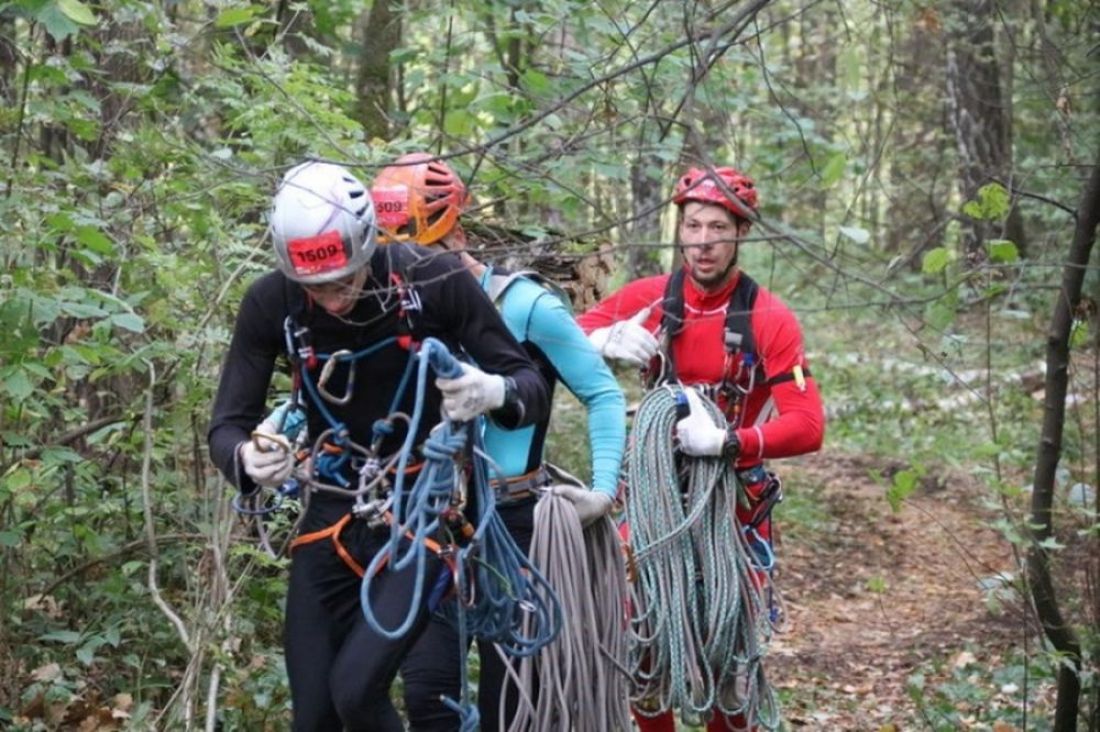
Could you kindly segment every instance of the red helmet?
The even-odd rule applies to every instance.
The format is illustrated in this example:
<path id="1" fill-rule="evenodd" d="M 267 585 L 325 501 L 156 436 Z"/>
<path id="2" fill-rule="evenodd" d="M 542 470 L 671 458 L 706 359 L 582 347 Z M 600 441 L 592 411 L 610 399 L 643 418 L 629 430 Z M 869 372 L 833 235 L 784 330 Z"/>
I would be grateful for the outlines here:
<path id="1" fill-rule="evenodd" d="M 731 167 L 713 168 L 713 175 L 709 170 L 702 168 L 691 168 L 677 180 L 673 198 L 674 204 L 681 205 L 689 201 L 720 205 L 739 217 L 748 219 L 752 218 L 746 207 L 754 213 L 758 209 L 757 192 L 752 179 Z M 735 195 L 738 200 L 731 199 L 725 189 L 716 182 L 715 176 Z"/>
<path id="2" fill-rule="evenodd" d="M 449 166 L 428 153 L 409 153 L 398 158 L 394 164 L 380 171 L 371 188 L 382 242 L 411 241 L 423 245 L 430 245 L 439 241 L 453 228 L 468 200 L 467 187 Z"/>

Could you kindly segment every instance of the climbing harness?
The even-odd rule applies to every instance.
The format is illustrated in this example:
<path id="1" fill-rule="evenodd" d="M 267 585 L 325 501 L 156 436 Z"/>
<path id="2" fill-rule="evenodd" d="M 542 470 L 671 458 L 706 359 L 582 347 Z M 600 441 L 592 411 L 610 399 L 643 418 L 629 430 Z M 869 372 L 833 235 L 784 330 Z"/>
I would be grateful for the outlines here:
<path id="1" fill-rule="evenodd" d="M 757 283 L 744 272 L 740 272 L 727 304 L 722 338 L 725 352 L 721 379 L 717 384 L 695 386 L 703 388 L 706 396 L 722 408 L 727 423 L 734 428 L 742 427 L 744 400 L 753 390 L 764 384 L 771 386 L 793 379 L 804 379 L 810 372 L 799 367 L 796 372 L 780 374 L 764 382 L 763 362 L 759 355 L 752 329 L 751 317 L 759 291 Z M 660 328 L 661 344 L 655 368 L 645 368 L 643 375 L 647 388 L 678 383 L 679 377 L 673 355 L 672 342 L 683 330 L 685 323 L 685 271 L 681 268 L 669 277 L 661 302 L 662 316 Z M 769 401 L 759 417 L 766 418 L 775 405 Z"/>
<path id="2" fill-rule="evenodd" d="M 290 548 L 330 539 L 338 556 L 361 578 L 360 597 L 365 621 L 384 638 L 396 638 L 410 631 L 420 606 L 439 611 L 457 625 L 463 650 L 470 635 L 496 642 L 507 654 L 520 657 L 536 653 L 559 633 L 562 621 L 560 605 L 543 577 L 516 546 L 496 511 L 488 457 L 482 448 L 478 422 L 455 423 L 445 419 L 434 427 L 421 447 L 422 463 L 413 460 L 422 421 L 430 367 L 438 376 L 454 378 L 462 369 L 443 343 L 430 337 L 417 345 L 412 315 L 420 310 L 419 296 L 397 276 L 393 282 L 401 294 L 397 335 L 385 338 L 357 351 L 341 350 L 328 354 L 315 351 L 309 330 L 290 315 L 284 321 L 285 341 L 292 368 L 291 412 L 307 400 L 325 427 L 300 454 L 297 490 L 304 507 L 316 491 L 351 499 L 351 512 L 334 525 L 296 538 Z M 346 405 L 354 395 L 356 363 L 394 344 L 410 353 L 386 417 L 375 421 L 367 446 L 352 440 L 347 427 L 336 418 L 331 405 Z M 372 609 L 371 585 L 381 572 L 411 568 L 417 573 L 415 587 L 406 617 L 390 627 L 383 626 Z M 345 527 L 356 519 L 379 531 L 388 530 L 388 541 L 363 568 L 340 542 Z M 463 666 L 460 700 L 443 700 L 458 713 L 462 732 L 478 729 L 477 706 L 470 703 Z M 254 515 L 275 511 L 281 498 L 241 505 L 242 513 Z M 406 427 L 402 445 L 392 454 L 382 455 L 382 445 L 401 423 Z M 398 412 L 407 388 L 415 388 L 412 414 Z M 442 570 L 434 579 L 427 576 L 429 551 L 442 562 Z M 337 372 L 345 374 L 343 386 L 335 389 Z M 273 494 L 289 493 L 289 482 Z"/>
<path id="3" fill-rule="evenodd" d="M 678 386 L 667 385 L 648 392 L 639 406 L 627 459 L 630 494 L 626 510 L 633 548 L 636 578 L 632 591 L 631 669 L 633 684 L 631 703 L 645 715 L 679 708 L 684 722 L 695 722 L 713 710 L 729 715 L 741 715 L 765 729 L 776 729 L 779 723 L 777 700 L 764 675 L 762 661 L 771 633 L 762 584 L 766 580 L 753 549 L 736 518 L 737 504 L 745 499 L 744 488 L 728 460 L 721 458 L 687 458 L 676 455 L 670 437 L 676 424 Z M 706 401 L 708 412 L 717 425 L 725 420 L 717 406 Z"/>
<path id="4" fill-rule="evenodd" d="M 740 426 L 742 406 L 745 398 L 755 387 L 762 370 L 751 326 L 751 314 L 759 289 L 755 281 L 742 271 L 730 295 L 726 310 L 723 334 L 725 353 L 720 382 L 708 388 L 707 397 L 724 407 L 726 421 L 735 427 Z M 681 333 L 685 323 L 685 270 L 680 268 L 669 277 L 662 300 L 660 367 L 646 374 L 650 388 L 663 383 L 677 383 L 679 378 L 672 350 L 672 340 Z"/>

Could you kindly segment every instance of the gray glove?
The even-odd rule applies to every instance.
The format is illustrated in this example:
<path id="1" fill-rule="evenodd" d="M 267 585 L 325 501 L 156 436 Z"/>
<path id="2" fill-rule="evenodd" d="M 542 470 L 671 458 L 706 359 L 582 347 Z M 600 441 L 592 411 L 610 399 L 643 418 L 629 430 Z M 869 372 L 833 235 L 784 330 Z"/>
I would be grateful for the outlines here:
<path id="1" fill-rule="evenodd" d="M 506 398 L 506 383 L 504 377 L 496 374 L 489 374 L 469 364 L 461 363 L 462 374 L 455 379 L 437 378 L 436 384 L 443 396 L 442 411 L 452 421 L 469 421 L 481 414 L 503 406 Z"/>
<path id="2" fill-rule="evenodd" d="M 641 366 L 647 365 L 659 349 L 659 341 L 642 325 L 650 314 L 650 308 L 646 307 L 627 320 L 618 322 L 610 326 L 594 330 L 588 335 L 588 339 L 601 355 L 608 359 L 621 360 L 634 365 Z"/>
<path id="3" fill-rule="evenodd" d="M 600 518 L 610 513 L 613 507 L 613 501 L 611 497 L 601 492 L 563 484 L 552 486 L 551 492 L 567 499 L 573 503 L 582 527 L 586 528 Z"/>
<path id="4" fill-rule="evenodd" d="M 716 425 L 711 416 L 705 409 L 699 396 L 694 389 L 686 388 L 685 393 L 691 410 L 688 416 L 678 421 L 676 425 L 676 433 L 682 452 L 688 455 L 699 457 L 716 457 L 722 455 L 727 439 L 727 429 Z"/>
<path id="5" fill-rule="evenodd" d="M 288 442 L 283 436 L 264 433 L 261 429 L 266 426 L 262 422 L 257 431 L 253 433 L 253 439 L 241 443 L 238 448 L 240 462 L 246 474 L 258 485 L 268 487 L 279 487 L 290 477 L 294 464 L 292 451 Z"/>

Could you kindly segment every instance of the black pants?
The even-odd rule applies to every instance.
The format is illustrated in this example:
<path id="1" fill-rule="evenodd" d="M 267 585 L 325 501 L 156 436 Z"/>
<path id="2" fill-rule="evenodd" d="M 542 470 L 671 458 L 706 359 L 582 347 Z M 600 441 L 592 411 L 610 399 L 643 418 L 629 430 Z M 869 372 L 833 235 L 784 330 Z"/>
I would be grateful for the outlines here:
<path id="1" fill-rule="evenodd" d="M 441 702 L 441 694 L 457 701 L 460 695 L 461 665 L 466 662 L 466 649 L 459 648 L 458 632 L 444 619 L 436 614 L 401 664 L 401 672 L 404 683 L 404 695 L 411 731 L 416 732 L 451 732 L 459 726 L 458 716 Z M 478 691 L 478 705 L 482 732 L 497 732 L 503 722 L 505 729 L 515 714 L 518 698 L 514 687 L 506 700 L 506 712 L 502 720 L 499 711 L 507 667 L 492 643 L 478 640 L 480 667 Z M 525 554 L 529 551 L 533 532 L 534 507 L 537 499 L 533 497 L 510 505 L 498 507 L 498 511 L 514 541 Z"/>
<path id="2" fill-rule="evenodd" d="M 293 550 L 284 632 L 284 645 L 294 713 L 294 730 L 300 732 L 401 732 L 404 727 L 389 697 L 390 686 L 408 649 L 414 644 L 428 622 L 427 599 L 441 566 L 437 557 L 429 551 L 424 575 L 427 583 L 412 628 L 404 637 L 392 641 L 378 634 L 367 624 L 360 603 L 361 580 L 337 553 L 331 539 L 322 539 Z M 409 612 L 418 573 L 414 566 L 396 573 L 384 568 L 373 581 L 370 599 L 374 614 L 384 629 L 396 629 Z M 341 534 L 342 543 L 354 560 L 365 569 L 388 538 L 388 529 L 371 530 L 361 520 L 352 520 Z M 326 527 L 345 515 L 349 505 L 315 501 L 303 523 L 303 535 Z"/>

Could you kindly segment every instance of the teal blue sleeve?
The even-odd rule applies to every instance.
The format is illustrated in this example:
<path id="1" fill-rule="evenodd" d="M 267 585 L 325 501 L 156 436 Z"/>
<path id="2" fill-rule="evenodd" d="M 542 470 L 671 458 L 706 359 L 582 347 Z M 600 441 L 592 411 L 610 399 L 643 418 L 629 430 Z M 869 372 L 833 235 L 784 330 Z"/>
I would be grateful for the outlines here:
<path id="1" fill-rule="evenodd" d="M 538 298 L 531 311 L 526 337 L 543 351 L 565 386 L 574 394 L 587 410 L 589 440 L 592 459 L 592 488 L 612 497 L 616 495 L 626 436 L 626 404 L 622 389 L 604 360 L 590 343 L 566 306 L 554 295 L 544 291 Z"/>

